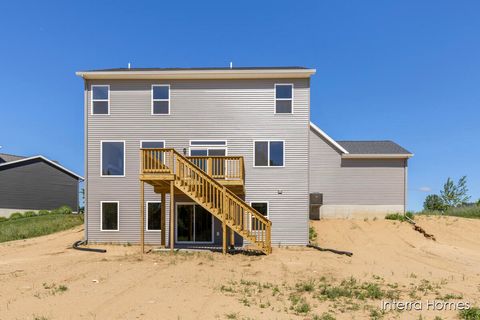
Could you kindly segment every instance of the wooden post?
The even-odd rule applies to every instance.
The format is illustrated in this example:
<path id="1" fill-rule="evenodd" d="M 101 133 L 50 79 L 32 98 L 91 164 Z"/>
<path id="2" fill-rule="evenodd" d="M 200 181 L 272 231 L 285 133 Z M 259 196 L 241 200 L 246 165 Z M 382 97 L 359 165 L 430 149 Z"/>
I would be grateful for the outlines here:
<path id="1" fill-rule="evenodd" d="M 213 174 L 212 159 L 210 156 L 208 159 L 207 157 L 207 174 L 211 176 Z"/>
<path id="2" fill-rule="evenodd" d="M 231 227 L 230 230 L 230 248 L 233 250 L 235 247 L 235 234 L 233 229 Z"/>
<path id="3" fill-rule="evenodd" d="M 164 248 L 166 245 L 166 196 L 165 192 L 162 192 L 161 195 L 161 244 Z"/>
<path id="4" fill-rule="evenodd" d="M 141 205 L 140 203 L 141 208 L 140 213 L 141 211 L 141 217 L 140 221 L 141 221 L 140 225 L 141 231 L 140 229 L 141 239 L 140 238 L 141 245 L 141 251 L 143 256 L 144 250 L 144 238 L 145 218 L 145 212 L 144 193 L 144 181 L 141 181 Z"/>
<path id="5" fill-rule="evenodd" d="M 223 230 L 222 229 L 223 233 L 222 250 L 223 254 L 226 254 L 227 252 L 227 228 L 225 220 L 224 220 L 222 224 Z"/>
<path id="6" fill-rule="evenodd" d="M 174 200 L 175 202 L 174 189 L 174 181 L 170 181 L 170 249 L 173 254 L 174 246 L 174 211 L 175 205 Z"/>

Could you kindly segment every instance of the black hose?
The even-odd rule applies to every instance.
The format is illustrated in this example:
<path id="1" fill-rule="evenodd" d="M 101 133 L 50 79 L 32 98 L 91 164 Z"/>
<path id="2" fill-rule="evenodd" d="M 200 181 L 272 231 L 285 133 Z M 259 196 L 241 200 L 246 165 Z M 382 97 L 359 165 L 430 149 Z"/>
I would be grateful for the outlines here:
<path id="1" fill-rule="evenodd" d="M 82 240 L 78 240 L 80 241 L 76 241 L 73 245 L 73 248 L 77 250 L 84 251 L 96 252 L 101 253 L 106 253 L 106 249 L 97 249 L 93 248 L 79 247 L 81 245 L 85 243 L 86 242 Z"/>
<path id="2" fill-rule="evenodd" d="M 346 255 L 350 257 L 354 254 L 352 252 L 344 251 L 333 249 L 327 248 L 323 248 L 313 244 L 308 244 L 307 247 L 313 248 L 318 250 L 321 251 L 326 251 L 342 255 Z"/>

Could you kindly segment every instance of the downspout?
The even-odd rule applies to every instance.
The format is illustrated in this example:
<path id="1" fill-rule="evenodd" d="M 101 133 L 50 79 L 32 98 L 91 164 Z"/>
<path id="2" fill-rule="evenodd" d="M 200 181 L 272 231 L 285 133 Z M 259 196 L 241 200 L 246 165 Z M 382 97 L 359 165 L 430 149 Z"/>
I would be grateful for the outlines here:
<path id="1" fill-rule="evenodd" d="M 408 180 L 407 176 L 408 172 L 408 159 L 407 157 L 404 161 L 404 213 L 403 211 L 404 215 L 405 215 L 407 211 L 407 184 Z"/>
<path id="2" fill-rule="evenodd" d="M 85 176 L 84 185 L 84 215 L 85 237 L 85 243 L 88 243 L 88 209 L 87 211 L 88 205 L 88 147 L 88 84 L 86 79 L 84 79 L 84 178 Z"/>

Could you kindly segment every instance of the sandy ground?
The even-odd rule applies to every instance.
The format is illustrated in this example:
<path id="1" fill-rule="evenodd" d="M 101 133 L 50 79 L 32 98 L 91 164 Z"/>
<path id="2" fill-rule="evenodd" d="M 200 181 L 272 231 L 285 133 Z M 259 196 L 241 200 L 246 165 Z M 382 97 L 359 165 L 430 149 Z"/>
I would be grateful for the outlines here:
<path id="1" fill-rule="evenodd" d="M 82 237 L 82 227 L 43 237 L 0 244 L 0 319 L 284 319 L 312 319 L 328 311 L 337 319 L 373 319 L 371 309 L 380 307 L 380 301 L 360 302 L 361 307 L 352 311 L 341 311 L 343 302 L 321 301 L 308 292 L 304 293 L 311 310 L 302 314 L 291 308 L 291 296 L 299 282 L 308 280 L 315 282 L 322 278 L 332 285 L 352 276 L 361 281 L 373 281 L 398 287 L 402 294 L 402 300 L 409 301 L 408 291 L 426 281 L 434 285 L 436 294 L 418 292 L 420 300 L 440 294 L 462 295 L 461 301 L 467 301 L 474 305 L 480 306 L 480 221 L 457 218 L 422 217 L 418 219 L 420 225 L 438 238 L 436 242 L 425 238 L 406 223 L 382 220 L 371 221 L 337 220 L 313 222 L 318 234 L 318 242 L 321 246 L 353 251 L 353 258 L 307 248 L 275 248 L 270 256 L 223 255 L 209 252 L 190 254 L 149 253 L 141 257 L 137 246 L 102 246 L 109 251 L 105 254 L 84 252 L 71 249 L 71 244 Z M 444 319 L 455 319 L 458 313 L 451 311 L 393 312 L 383 314 L 383 319 L 418 319 L 421 313 L 425 319 L 434 319 L 436 315 Z"/>

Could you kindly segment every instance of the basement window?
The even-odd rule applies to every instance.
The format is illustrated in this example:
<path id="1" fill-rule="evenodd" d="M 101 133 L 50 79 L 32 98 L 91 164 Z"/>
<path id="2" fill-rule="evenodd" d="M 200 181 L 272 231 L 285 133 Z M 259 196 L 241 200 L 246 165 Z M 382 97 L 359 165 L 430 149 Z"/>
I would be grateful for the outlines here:
<path id="1" fill-rule="evenodd" d="M 152 85 L 152 115 L 166 115 L 170 114 L 170 85 Z"/>
<path id="2" fill-rule="evenodd" d="M 147 214 L 146 219 L 146 223 L 147 231 L 160 231 L 161 229 L 161 202 L 149 202 L 147 201 L 146 205 L 147 209 L 146 212 Z"/>
<path id="3" fill-rule="evenodd" d="M 254 141 L 254 167 L 284 167 L 284 160 L 285 154 L 284 149 L 285 141 L 269 141 Z"/>
<path id="4" fill-rule="evenodd" d="M 109 115 L 110 96 L 109 95 L 110 90 L 109 85 L 92 85 L 91 89 L 92 101 L 91 100 L 92 106 L 92 114 L 99 115 L 103 114 L 104 115 Z"/>
<path id="5" fill-rule="evenodd" d="M 275 84 L 275 114 L 289 114 L 293 113 L 293 84 Z"/>
<path id="6" fill-rule="evenodd" d="M 111 202 L 101 202 L 101 231 L 119 231 L 119 201 L 113 201 Z"/>

